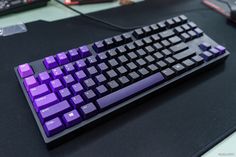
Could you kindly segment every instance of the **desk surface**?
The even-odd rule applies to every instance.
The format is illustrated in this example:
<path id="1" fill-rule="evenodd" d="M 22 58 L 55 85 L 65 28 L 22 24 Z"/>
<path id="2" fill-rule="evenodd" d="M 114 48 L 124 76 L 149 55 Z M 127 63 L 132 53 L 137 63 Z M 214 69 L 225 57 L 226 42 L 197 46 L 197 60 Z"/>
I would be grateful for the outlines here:
<path id="1" fill-rule="evenodd" d="M 60 5 L 52 1 L 47 7 L 36 9 L 34 10 L 21 13 L 7 16 L 1 18 L 0 21 L 0 26 L 4 26 L 12 24 L 24 22 L 24 23 L 37 20 L 42 19 L 46 21 L 52 21 L 64 18 L 75 16 L 76 14 L 67 9 Z M 236 156 L 235 146 L 236 144 L 236 133 L 234 133 L 212 149 L 202 156 L 207 157 L 229 156 L 232 157 Z M 115 3 L 110 3 L 94 5 L 82 6 L 76 6 L 76 9 L 78 9 L 81 11 L 86 12 L 84 13 L 92 12 L 118 6 L 117 2 L 113 2 Z M 26 114 L 30 114 L 29 112 Z M 46 16 L 49 15 L 51 16 Z"/>

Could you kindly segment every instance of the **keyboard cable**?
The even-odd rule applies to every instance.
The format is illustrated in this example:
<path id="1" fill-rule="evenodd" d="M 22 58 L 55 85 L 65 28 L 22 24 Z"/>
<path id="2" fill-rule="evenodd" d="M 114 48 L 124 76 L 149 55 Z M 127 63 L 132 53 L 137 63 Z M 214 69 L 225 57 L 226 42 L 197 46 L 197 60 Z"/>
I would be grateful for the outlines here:
<path id="1" fill-rule="evenodd" d="M 111 28 L 112 28 L 118 31 L 125 32 L 133 30 L 139 28 L 143 27 L 145 25 L 141 26 L 127 27 L 120 26 L 98 18 L 85 14 L 84 13 L 73 8 L 68 5 L 65 4 L 59 0 L 54 0 L 58 3 L 69 9 L 85 18 L 89 19 L 93 21 L 97 22 L 110 27 Z M 210 9 L 206 8 L 196 8 L 198 9 L 184 10 L 179 11 L 182 12 L 189 12 L 202 11 L 206 11 Z"/>

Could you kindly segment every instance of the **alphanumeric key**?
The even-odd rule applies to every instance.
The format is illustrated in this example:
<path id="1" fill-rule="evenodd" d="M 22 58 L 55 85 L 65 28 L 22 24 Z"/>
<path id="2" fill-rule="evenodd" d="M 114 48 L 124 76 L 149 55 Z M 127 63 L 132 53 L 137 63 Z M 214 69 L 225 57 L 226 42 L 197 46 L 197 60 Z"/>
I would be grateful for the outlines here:
<path id="1" fill-rule="evenodd" d="M 151 34 L 152 31 L 150 27 L 148 26 L 143 27 L 142 29 L 146 35 L 146 36 Z"/>
<path id="2" fill-rule="evenodd" d="M 180 15 L 179 18 L 181 19 L 182 23 L 186 23 L 188 19 L 185 15 Z"/>
<path id="3" fill-rule="evenodd" d="M 181 64 L 179 63 L 173 66 L 172 67 L 173 70 L 178 74 L 184 73 L 183 72 L 187 69 Z"/>
<path id="4" fill-rule="evenodd" d="M 118 78 L 118 80 L 121 86 L 125 86 L 129 84 L 131 81 L 125 76 L 121 76 L 123 77 Z"/>
<path id="5" fill-rule="evenodd" d="M 174 17 L 173 20 L 175 23 L 175 25 L 177 25 L 181 24 L 181 19 L 178 17 Z"/>
<path id="6" fill-rule="evenodd" d="M 198 37 L 202 36 L 203 35 L 203 31 L 199 28 L 196 28 L 194 31 L 196 32 Z"/>
<path id="7" fill-rule="evenodd" d="M 98 85 L 102 84 L 107 81 L 106 77 L 102 74 L 95 76 L 95 81 Z"/>
<path id="8" fill-rule="evenodd" d="M 152 55 L 158 60 L 162 60 L 164 57 L 164 55 L 159 52 L 157 52 Z"/>
<path id="9" fill-rule="evenodd" d="M 140 49 L 136 51 L 136 54 L 141 58 L 145 56 L 146 55 L 148 54 L 142 49 Z"/>
<path id="10" fill-rule="evenodd" d="M 179 26 L 175 28 L 174 31 L 176 34 L 180 34 L 184 32 L 184 29 L 181 27 Z"/>
<path id="11" fill-rule="evenodd" d="M 140 75 L 139 74 L 135 72 L 132 72 L 128 74 L 128 76 L 132 82 L 137 81 L 140 77 Z"/>
<path id="12" fill-rule="evenodd" d="M 102 73 L 110 68 L 105 64 L 107 63 L 101 63 L 99 64 L 98 64 L 97 68 L 100 73 Z"/>
<path id="13" fill-rule="evenodd" d="M 165 24 L 166 24 L 168 28 L 171 28 L 175 26 L 175 21 L 174 23 L 173 19 L 170 19 L 166 20 Z"/>
<path id="14" fill-rule="evenodd" d="M 148 53 L 151 54 L 155 52 L 155 49 L 151 46 L 147 46 L 143 49 Z"/>
<path id="15" fill-rule="evenodd" d="M 166 48 L 168 48 L 171 44 L 168 40 L 164 40 L 160 42 L 162 43 L 161 44 Z"/>
<path id="16" fill-rule="evenodd" d="M 163 49 L 165 50 L 162 50 L 162 54 L 166 57 L 170 57 L 168 56 L 172 55 L 171 51 L 167 49 Z"/>
<path id="17" fill-rule="evenodd" d="M 188 32 L 189 36 L 190 34 L 191 39 L 195 39 L 197 37 L 197 33 L 191 30 L 189 31 Z"/>
<path id="18" fill-rule="evenodd" d="M 159 41 L 160 39 L 160 37 L 156 34 L 155 34 L 151 36 L 151 39 L 155 42 Z"/>
<path id="19" fill-rule="evenodd" d="M 101 86 L 96 87 L 95 91 L 98 96 L 101 97 L 107 94 L 108 94 L 108 89 L 103 85 L 99 85 Z"/>
<path id="20" fill-rule="evenodd" d="M 87 65 L 92 66 L 96 64 L 97 62 L 97 58 L 96 60 L 95 56 L 89 56 L 91 57 L 87 57 L 85 62 L 86 62 Z"/>
<path id="21" fill-rule="evenodd" d="M 132 40 L 132 38 L 130 34 L 129 33 L 126 33 L 122 34 L 122 36 L 123 40 L 124 38 L 125 43 L 131 42 Z"/>
<path id="22" fill-rule="evenodd" d="M 129 71 L 133 71 L 137 69 L 138 68 L 137 65 L 132 62 L 131 62 L 126 65 Z"/>
<path id="23" fill-rule="evenodd" d="M 159 69 L 156 65 L 152 64 L 148 66 L 147 69 L 152 73 L 154 73 L 158 71 Z"/>
<path id="24" fill-rule="evenodd" d="M 172 45 L 173 45 L 177 44 L 181 42 L 181 39 L 177 36 L 173 36 L 175 37 L 172 37 L 168 39 Z"/>
<path id="25" fill-rule="evenodd" d="M 141 58 L 137 60 L 136 61 L 137 65 L 140 67 L 144 66 L 148 63 L 143 59 Z"/>
<path id="26" fill-rule="evenodd" d="M 89 90 L 83 93 L 83 98 L 84 98 L 86 102 L 90 102 L 96 99 L 96 94 L 92 91 L 94 90 Z"/>
<path id="27" fill-rule="evenodd" d="M 101 62 L 107 60 L 108 57 L 107 56 L 105 52 L 97 54 L 96 59 L 97 57 L 97 60 Z"/>
<path id="28" fill-rule="evenodd" d="M 107 54 L 109 58 L 113 58 L 113 57 L 117 56 L 117 52 L 113 49 L 110 50 L 109 51 L 108 49 Z"/>
<path id="29" fill-rule="evenodd" d="M 163 49 L 165 48 L 159 43 L 156 43 L 152 46 L 158 51 L 159 51 Z"/>
<path id="30" fill-rule="evenodd" d="M 109 39 L 105 39 L 103 42 L 105 46 L 109 49 L 113 47 L 115 44 L 112 39 L 113 38 L 107 38 Z"/>
<path id="31" fill-rule="evenodd" d="M 131 52 L 127 54 L 128 59 L 133 60 L 137 58 L 138 56 L 133 52 Z"/>
<path id="32" fill-rule="evenodd" d="M 118 77 L 118 75 L 114 70 L 110 70 L 106 72 L 106 74 L 109 80 L 110 80 L 114 79 Z"/>
<path id="33" fill-rule="evenodd" d="M 89 79 L 84 80 L 83 84 L 85 89 L 87 89 L 87 90 L 92 88 L 95 87 L 96 84 L 95 83 L 93 80 L 94 79 L 89 78 Z"/>
<path id="34" fill-rule="evenodd" d="M 144 46 L 144 44 L 142 40 L 136 40 L 134 43 L 137 48 L 142 48 L 140 47 Z"/>
<path id="35" fill-rule="evenodd" d="M 183 27 L 182 28 L 186 31 L 189 31 L 191 28 L 190 29 L 189 25 L 185 24 L 181 26 Z"/>
<path id="36" fill-rule="evenodd" d="M 190 35 L 186 33 L 183 33 L 179 36 L 181 37 L 183 41 L 187 42 L 190 41 L 191 37 Z"/>
<path id="37" fill-rule="evenodd" d="M 157 66 L 161 69 L 163 69 L 167 67 L 167 63 L 165 63 L 165 62 L 161 60 L 162 61 L 158 61 L 157 64 Z"/>
<path id="38" fill-rule="evenodd" d="M 123 66 L 121 66 L 117 68 L 117 71 L 119 75 L 123 75 L 127 73 L 129 71 Z"/>
<path id="39" fill-rule="evenodd" d="M 188 59 L 186 61 L 185 59 L 182 63 L 183 65 L 189 69 L 193 68 L 195 64 L 192 60 Z"/>
<path id="40" fill-rule="evenodd" d="M 124 64 L 128 62 L 127 56 L 126 58 L 123 54 L 122 56 L 119 56 L 118 59 L 117 59 L 120 64 Z"/>
<path id="41" fill-rule="evenodd" d="M 135 45 L 133 44 L 135 43 L 130 43 L 125 46 L 126 47 L 128 51 L 132 51 L 136 49 Z"/>
<path id="42" fill-rule="evenodd" d="M 166 26 L 164 22 L 165 21 L 161 22 L 160 22 L 157 24 L 159 28 L 159 31 L 162 31 L 166 29 Z"/>
<path id="43" fill-rule="evenodd" d="M 120 46 L 116 48 L 116 51 L 120 54 L 124 54 L 128 51 L 127 50 L 124 46 Z"/>
<path id="44" fill-rule="evenodd" d="M 116 35 L 118 36 L 113 37 L 113 41 L 116 43 L 118 44 L 116 45 L 119 45 L 123 43 L 123 40 L 121 36 L 120 35 Z"/>
<path id="45" fill-rule="evenodd" d="M 193 22 L 189 22 L 188 25 L 192 28 L 190 29 L 194 29 L 198 26 Z"/>
<path id="46" fill-rule="evenodd" d="M 154 62 L 155 60 L 155 58 L 150 55 L 149 55 L 145 57 L 145 59 L 148 63 L 149 64 Z"/>
<path id="47" fill-rule="evenodd" d="M 117 61 L 115 60 L 117 59 L 112 59 L 108 61 L 108 65 L 112 68 L 113 68 L 119 65 Z"/>
<path id="48" fill-rule="evenodd" d="M 165 60 L 165 62 L 169 65 L 173 65 L 176 61 L 171 57 L 167 57 Z"/>
<path id="49" fill-rule="evenodd" d="M 88 76 L 92 77 L 98 74 L 98 73 L 97 69 L 93 66 L 88 68 L 87 67 L 87 72 Z"/>
<path id="50" fill-rule="evenodd" d="M 197 55 L 198 56 L 195 56 L 191 58 L 195 63 L 197 65 L 199 65 L 203 63 L 204 61 L 204 60 L 201 56 Z"/>
<path id="51" fill-rule="evenodd" d="M 152 24 L 150 27 L 153 33 L 157 33 L 159 29 L 159 28 L 156 24 Z"/>
<path id="52" fill-rule="evenodd" d="M 175 76 L 175 72 L 169 68 L 166 69 L 162 71 L 161 71 L 165 78 L 169 79 L 174 77 Z"/>
<path id="53" fill-rule="evenodd" d="M 143 38 L 142 42 L 143 41 L 145 45 L 150 45 L 152 43 L 152 39 L 150 37 L 147 37 Z"/>
<path id="54" fill-rule="evenodd" d="M 138 74 L 139 73 L 141 77 L 145 77 L 149 75 L 150 73 L 146 68 L 142 68 L 138 70 Z"/>
<path id="55" fill-rule="evenodd" d="M 134 30 L 133 35 L 138 39 L 139 39 L 145 36 L 145 33 L 141 28 L 139 29 Z"/>
<path id="56" fill-rule="evenodd" d="M 113 92 L 119 88 L 119 84 L 114 80 L 107 83 L 107 85 L 108 89 L 112 92 Z"/>

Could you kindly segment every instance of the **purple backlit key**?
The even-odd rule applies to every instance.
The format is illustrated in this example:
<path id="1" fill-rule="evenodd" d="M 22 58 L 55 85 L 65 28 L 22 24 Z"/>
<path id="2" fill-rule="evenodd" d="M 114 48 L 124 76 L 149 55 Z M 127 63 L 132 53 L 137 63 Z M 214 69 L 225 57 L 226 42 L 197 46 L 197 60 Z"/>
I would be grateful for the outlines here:
<path id="1" fill-rule="evenodd" d="M 70 111 L 71 107 L 67 101 L 65 100 L 61 102 L 53 105 L 44 109 L 40 110 L 38 114 L 39 114 L 39 117 L 42 123 L 58 116 L 60 116 L 65 113 Z"/>
<path id="2" fill-rule="evenodd" d="M 68 53 L 68 57 L 70 61 L 75 61 L 79 59 L 79 52 L 78 54 L 77 49 L 71 49 L 73 50 L 69 50 Z"/>
<path id="3" fill-rule="evenodd" d="M 53 56 L 49 56 L 45 58 L 43 62 L 47 70 L 48 68 L 48 70 L 56 67 L 58 66 L 58 65 L 54 57 Z"/>
<path id="4" fill-rule="evenodd" d="M 65 124 L 67 128 L 72 126 L 76 124 L 81 122 L 82 120 L 81 116 L 80 115 L 77 110 L 73 110 L 69 112 L 64 114 L 62 118 L 64 123 Z"/>
<path id="5" fill-rule="evenodd" d="M 85 90 L 84 89 L 80 83 L 77 83 L 71 86 L 71 90 L 75 96 L 76 95 L 81 93 Z"/>
<path id="6" fill-rule="evenodd" d="M 64 126 L 59 118 L 57 118 L 59 117 L 55 118 L 46 122 L 45 123 L 43 127 L 44 127 L 45 132 L 48 137 L 52 136 L 64 130 Z"/>
<path id="7" fill-rule="evenodd" d="M 51 74 L 54 79 L 57 79 L 63 77 L 64 75 L 60 67 L 56 67 L 58 68 L 55 68 L 51 70 Z"/>
<path id="8" fill-rule="evenodd" d="M 81 70 L 86 68 L 86 64 L 84 60 L 79 60 L 75 62 L 75 67 L 76 65 L 77 70 Z"/>
<path id="9" fill-rule="evenodd" d="M 56 92 L 61 89 L 64 88 L 64 87 L 59 79 L 55 79 L 57 80 L 52 80 L 49 84 L 49 86 L 53 92 Z"/>
<path id="10" fill-rule="evenodd" d="M 50 93 L 50 91 L 47 86 L 46 84 L 42 84 L 42 85 L 37 86 L 30 89 L 29 92 L 29 93 L 31 100 L 33 100 L 37 98 L 41 97 Z"/>
<path id="11" fill-rule="evenodd" d="M 68 88 L 64 88 L 58 91 L 58 95 L 60 100 L 64 100 L 68 99 L 72 96 L 71 93 Z"/>
<path id="12" fill-rule="evenodd" d="M 18 72 L 21 78 L 23 78 L 33 75 L 34 73 L 31 67 L 28 63 L 24 63 L 26 64 L 19 65 L 18 68 Z"/>
<path id="13" fill-rule="evenodd" d="M 38 79 L 42 85 L 43 83 L 47 84 L 51 81 L 50 74 L 49 76 L 48 72 L 41 72 L 43 73 L 39 73 L 38 78 Z"/>
<path id="14" fill-rule="evenodd" d="M 25 78 L 23 82 L 25 87 L 28 92 L 30 90 L 28 89 L 35 87 L 39 85 L 37 80 L 36 80 L 34 76 L 30 76 L 30 77 Z"/>
<path id="15" fill-rule="evenodd" d="M 72 97 L 70 100 L 71 104 L 72 102 L 73 107 L 78 109 L 80 107 L 85 104 L 84 100 L 83 99 L 80 95 L 79 95 Z"/>
<path id="16" fill-rule="evenodd" d="M 76 80 L 80 82 L 81 81 L 85 80 L 87 77 L 83 70 L 81 70 L 77 72 L 76 71 L 75 76 Z"/>
<path id="17" fill-rule="evenodd" d="M 62 81 L 65 87 L 69 87 L 73 84 L 75 83 L 75 79 L 73 78 L 71 74 L 69 75 L 67 75 L 62 78 Z"/>
<path id="18" fill-rule="evenodd" d="M 57 62 L 60 64 L 58 65 L 63 65 L 69 62 L 69 60 L 65 52 L 60 52 L 62 53 L 58 53 L 56 56 Z"/>
<path id="19" fill-rule="evenodd" d="M 87 119 L 93 116 L 98 113 L 98 111 L 96 107 L 93 103 L 89 103 L 89 104 L 84 105 L 80 107 L 80 110 L 82 114 L 82 117 L 85 119 Z"/>
<path id="20" fill-rule="evenodd" d="M 38 98 L 34 100 L 34 107 L 37 113 L 38 111 L 39 113 L 39 110 L 46 108 L 54 104 L 59 102 L 59 100 L 55 94 L 56 93 L 53 93 L 46 95 L 42 97 Z"/>
<path id="21" fill-rule="evenodd" d="M 87 57 L 91 55 L 91 53 L 88 47 L 86 46 L 81 46 L 81 48 L 80 46 L 78 50 L 80 54 L 80 55 L 82 58 Z"/>
<path id="22" fill-rule="evenodd" d="M 75 69 L 72 63 L 70 63 L 65 65 L 64 65 L 63 69 L 64 69 L 65 74 L 71 74 L 75 72 Z"/>
<path id="23" fill-rule="evenodd" d="M 216 50 L 217 48 L 220 52 L 220 55 L 225 53 L 226 49 L 226 48 L 220 45 L 216 46 Z"/>

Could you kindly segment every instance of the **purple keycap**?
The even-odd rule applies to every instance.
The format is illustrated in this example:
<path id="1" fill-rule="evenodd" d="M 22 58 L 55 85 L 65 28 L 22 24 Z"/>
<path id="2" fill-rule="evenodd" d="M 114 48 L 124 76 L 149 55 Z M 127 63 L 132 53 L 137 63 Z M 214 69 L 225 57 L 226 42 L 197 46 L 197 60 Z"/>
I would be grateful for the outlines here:
<path id="1" fill-rule="evenodd" d="M 60 52 L 62 53 L 58 53 L 56 56 L 57 62 L 58 60 L 59 65 L 63 65 L 69 62 L 69 59 L 67 57 L 65 52 Z"/>
<path id="2" fill-rule="evenodd" d="M 68 99 L 72 96 L 71 93 L 68 88 L 64 88 L 60 90 L 59 89 L 58 94 L 59 98 L 61 101 L 64 100 Z"/>
<path id="3" fill-rule="evenodd" d="M 67 75 L 62 78 L 62 81 L 65 87 L 69 87 L 76 82 L 74 78 L 73 78 L 71 74 Z"/>
<path id="4" fill-rule="evenodd" d="M 210 60 L 214 57 L 214 55 L 208 51 L 205 51 L 199 55 L 203 58 L 204 58 L 205 61 L 209 61 Z"/>
<path id="5" fill-rule="evenodd" d="M 71 49 L 73 50 L 69 50 L 68 53 L 68 57 L 70 61 L 75 61 L 79 59 L 79 54 L 76 49 Z"/>
<path id="6" fill-rule="evenodd" d="M 85 64 L 84 60 L 80 60 L 75 62 L 75 67 L 76 65 L 77 70 L 81 70 L 86 68 L 86 62 Z"/>
<path id="7" fill-rule="evenodd" d="M 50 87 L 53 92 L 55 92 L 59 90 L 64 88 L 64 87 L 59 79 L 55 79 L 57 80 L 52 80 L 49 84 Z"/>
<path id="8" fill-rule="evenodd" d="M 46 84 L 42 84 L 42 85 L 37 86 L 30 89 L 29 92 L 29 93 L 31 100 L 33 100 L 48 94 L 50 93 L 50 91 L 47 86 Z"/>
<path id="9" fill-rule="evenodd" d="M 75 70 L 74 66 L 70 63 L 65 65 L 64 65 L 63 69 L 64 69 L 65 74 L 71 74 L 75 72 Z"/>
<path id="10" fill-rule="evenodd" d="M 209 52 L 210 52 L 215 56 L 216 56 L 220 55 L 220 51 L 219 50 L 215 48 L 211 48 L 210 50 L 209 48 Z"/>
<path id="11" fill-rule="evenodd" d="M 41 121 L 43 124 L 46 120 L 47 121 L 58 116 L 60 116 L 65 113 L 70 111 L 71 107 L 67 101 L 65 100 L 61 102 L 53 105 L 44 109 L 40 110 L 38 114 Z"/>
<path id="12" fill-rule="evenodd" d="M 72 102 L 73 107 L 78 109 L 80 107 L 85 104 L 84 100 L 83 99 L 80 95 L 79 95 L 72 97 L 70 100 L 71 104 Z"/>
<path id="13" fill-rule="evenodd" d="M 108 93 L 108 89 L 103 85 L 99 86 L 98 86 L 95 91 L 98 96 L 103 96 L 107 94 Z"/>
<path id="14" fill-rule="evenodd" d="M 42 72 L 38 74 L 38 78 L 41 84 L 46 83 L 44 84 L 48 84 L 51 80 L 50 75 L 49 76 L 48 72 L 44 71 L 46 72 Z"/>
<path id="15" fill-rule="evenodd" d="M 54 79 L 57 79 L 63 77 L 64 75 L 60 67 L 56 67 L 58 68 L 55 68 L 51 70 L 51 74 Z"/>
<path id="16" fill-rule="evenodd" d="M 84 90 L 81 84 L 79 83 L 77 83 L 71 86 L 71 90 L 75 96 L 76 95 L 82 93 Z"/>
<path id="17" fill-rule="evenodd" d="M 96 107 L 93 103 L 89 103 L 89 104 L 84 105 L 80 107 L 80 110 L 83 118 L 86 119 L 87 119 L 93 116 L 98 113 L 98 111 Z"/>
<path id="18" fill-rule="evenodd" d="M 85 80 L 87 77 L 83 70 L 81 70 L 77 72 L 76 71 L 75 76 L 76 80 L 80 82 L 81 81 Z"/>
<path id="19" fill-rule="evenodd" d="M 35 99 L 33 105 L 34 103 L 34 107 L 37 113 L 38 111 L 39 113 L 39 110 L 46 108 L 50 106 L 59 102 L 59 100 L 55 94 L 56 93 L 52 93 L 47 95 L 46 95 L 42 97 Z"/>
<path id="20" fill-rule="evenodd" d="M 84 91 L 83 96 L 86 102 L 89 102 L 96 99 L 96 94 L 92 91 L 94 90 L 89 90 L 85 92 Z"/>
<path id="21" fill-rule="evenodd" d="M 88 78 L 90 79 L 86 79 L 83 83 L 83 84 L 86 89 L 90 89 L 96 86 L 96 83 L 92 80 L 94 79 Z"/>
<path id="22" fill-rule="evenodd" d="M 212 46 L 208 43 L 204 43 L 206 42 L 202 43 L 199 45 L 199 46 L 202 51 L 206 51 L 210 49 L 211 47 Z"/>
<path id="23" fill-rule="evenodd" d="M 36 80 L 34 76 L 30 76 L 30 77 L 25 78 L 23 82 L 25 87 L 28 92 L 30 90 L 28 89 L 35 87 L 39 85 L 38 81 Z"/>
<path id="24" fill-rule="evenodd" d="M 66 126 L 66 127 L 70 127 L 82 121 L 82 119 L 77 110 L 73 110 L 69 112 L 64 114 L 62 118 L 64 123 Z"/>
<path id="25" fill-rule="evenodd" d="M 44 127 L 43 125 L 46 134 L 49 138 L 50 137 L 64 130 L 64 126 L 61 121 L 58 117 L 55 118 L 49 121 L 45 122 Z"/>
<path id="26" fill-rule="evenodd" d="M 220 52 L 220 55 L 225 53 L 226 49 L 226 48 L 221 45 L 217 45 L 219 46 L 216 46 L 216 50 L 217 48 Z"/>
<path id="27" fill-rule="evenodd" d="M 34 74 L 33 70 L 29 64 L 27 63 L 23 64 L 18 66 L 18 72 L 21 78 L 24 78 L 30 76 Z"/>
<path id="28" fill-rule="evenodd" d="M 87 57 L 91 55 L 91 53 L 88 47 L 86 46 L 81 46 L 81 48 L 80 46 L 78 50 L 80 54 L 80 55 L 82 58 Z"/>
<path id="29" fill-rule="evenodd" d="M 136 94 L 149 88 L 157 84 L 161 83 L 164 79 L 163 75 L 160 73 L 156 73 L 142 80 L 132 84 L 131 85 L 121 89 L 117 91 L 107 95 L 97 100 L 96 102 L 98 106 L 101 110 L 111 107 L 111 106 L 124 101 Z"/>
<path id="30" fill-rule="evenodd" d="M 49 56 L 45 58 L 43 62 L 47 70 L 48 68 L 48 70 L 56 67 L 58 66 L 58 65 L 54 57 L 55 56 Z"/>

